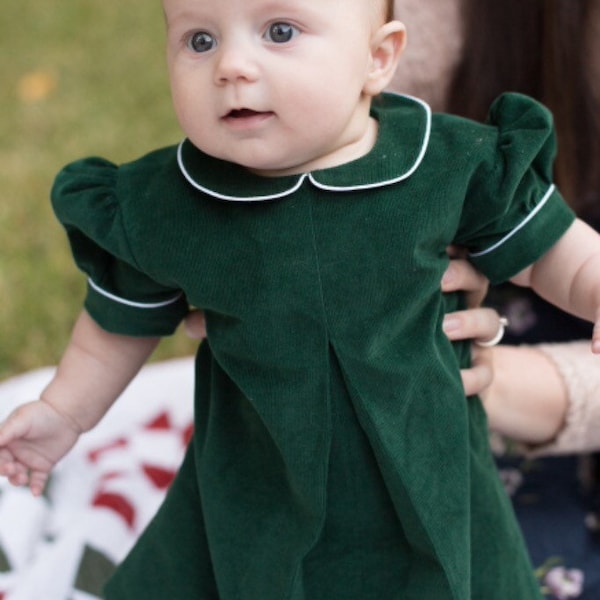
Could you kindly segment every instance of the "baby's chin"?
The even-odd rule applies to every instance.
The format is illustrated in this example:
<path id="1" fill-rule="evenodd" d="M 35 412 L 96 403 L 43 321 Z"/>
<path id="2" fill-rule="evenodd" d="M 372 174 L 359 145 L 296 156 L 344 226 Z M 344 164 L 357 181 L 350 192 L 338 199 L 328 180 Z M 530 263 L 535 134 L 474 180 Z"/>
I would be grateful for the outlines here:
<path id="1" fill-rule="evenodd" d="M 263 177 L 272 177 L 270 178 L 298 175 L 306 172 L 305 163 L 299 164 L 291 162 L 285 162 L 281 160 L 266 158 L 261 160 L 259 156 L 253 156 L 248 158 L 237 156 L 219 156 L 221 160 L 234 163 L 246 169 L 250 172 Z"/>

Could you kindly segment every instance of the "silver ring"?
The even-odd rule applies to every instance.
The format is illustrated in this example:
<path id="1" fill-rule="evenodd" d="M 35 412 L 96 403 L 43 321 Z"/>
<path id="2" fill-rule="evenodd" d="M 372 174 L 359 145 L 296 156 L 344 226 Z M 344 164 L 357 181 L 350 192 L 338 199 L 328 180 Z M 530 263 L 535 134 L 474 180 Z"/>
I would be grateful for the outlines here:
<path id="1" fill-rule="evenodd" d="M 490 340 L 482 341 L 476 340 L 475 343 L 477 345 L 485 348 L 492 347 L 498 344 L 502 339 L 505 333 L 505 330 L 508 325 L 508 319 L 502 315 L 499 319 L 499 323 L 498 330 L 494 337 Z"/>

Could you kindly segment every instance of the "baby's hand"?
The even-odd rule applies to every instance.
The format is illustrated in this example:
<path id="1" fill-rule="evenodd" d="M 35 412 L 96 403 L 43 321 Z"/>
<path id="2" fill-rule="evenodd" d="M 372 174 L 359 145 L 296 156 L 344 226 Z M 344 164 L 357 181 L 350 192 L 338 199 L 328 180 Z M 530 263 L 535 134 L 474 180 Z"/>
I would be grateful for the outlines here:
<path id="1" fill-rule="evenodd" d="M 73 446 L 81 434 L 76 425 L 58 412 L 47 402 L 40 400 L 23 405 L 12 412 L 0 426 L 0 475 L 6 476 L 14 486 L 28 486 L 33 494 L 38 497 L 42 493 L 52 468 Z"/>

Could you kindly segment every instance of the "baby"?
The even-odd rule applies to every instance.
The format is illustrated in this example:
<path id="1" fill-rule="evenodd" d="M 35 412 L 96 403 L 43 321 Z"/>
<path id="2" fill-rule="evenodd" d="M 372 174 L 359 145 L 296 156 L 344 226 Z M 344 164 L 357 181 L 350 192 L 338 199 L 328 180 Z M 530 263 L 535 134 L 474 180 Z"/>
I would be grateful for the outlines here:
<path id="1" fill-rule="evenodd" d="M 466 246 L 474 263 L 493 281 L 511 280 L 531 287 L 561 307 L 597 323 L 600 319 L 600 238 L 570 213 L 551 181 L 554 138 L 549 112 L 528 98 L 508 94 L 494 103 L 487 126 L 436 113 L 419 99 L 384 94 L 405 45 L 405 30 L 384 0 L 163 0 L 167 29 L 167 55 L 174 108 L 187 139 L 120 167 L 95 157 L 70 164 L 58 175 L 52 194 L 55 212 L 67 231 L 77 263 L 90 279 L 85 304 L 55 377 L 38 400 L 16 410 L 0 428 L 0 474 L 40 495 L 51 469 L 82 435 L 100 420 L 154 349 L 160 336 L 171 334 L 193 304 L 206 314 L 207 339 L 198 349 L 194 436 L 179 473 L 157 515 L 107 586 L 106 599 L 338 600 L 437 599 L 531 600 L 540 596 L 522 541 L 489 452 L 485 416 L 478 398 L 465 399 L 458 369 L 468 364 L 469 346 L 450 344 L 440 328 L 445 311 L 461 306 L 461 295 L 444 298 L 439 289 L 449 243 Z M 600 353 L 600 328 L 596 327 L 591 349 Z"/>

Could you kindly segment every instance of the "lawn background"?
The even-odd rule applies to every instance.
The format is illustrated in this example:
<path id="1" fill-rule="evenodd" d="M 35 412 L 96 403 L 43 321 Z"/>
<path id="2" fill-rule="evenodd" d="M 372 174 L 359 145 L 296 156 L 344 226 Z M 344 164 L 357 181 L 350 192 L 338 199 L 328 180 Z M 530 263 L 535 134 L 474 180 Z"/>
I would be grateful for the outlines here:
<path id="1" fill-rule="evenodd" d="M 57 362 L 82 303 L 86 279 L 74 266 L 64 233 L 52 214 L 48 196 L 55 173 L 67 162 L 88 155 L 100 155 L 116 162 L 128 161 L 154 148 L 176 142 L 182 137 L 172 112 L 164 60 L 164 25 L 159 0 L 69 0 L 65 2 L 43 2 L 31 0 L 4 0 L 0 13 L 0 172 L 2 196 L 0 203 L 0 378 Z M 192 352 L 194 345 L 180 333 L 162 343 L 155 359 Z"/>

